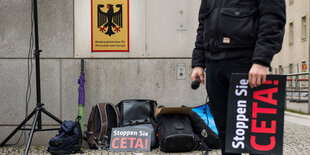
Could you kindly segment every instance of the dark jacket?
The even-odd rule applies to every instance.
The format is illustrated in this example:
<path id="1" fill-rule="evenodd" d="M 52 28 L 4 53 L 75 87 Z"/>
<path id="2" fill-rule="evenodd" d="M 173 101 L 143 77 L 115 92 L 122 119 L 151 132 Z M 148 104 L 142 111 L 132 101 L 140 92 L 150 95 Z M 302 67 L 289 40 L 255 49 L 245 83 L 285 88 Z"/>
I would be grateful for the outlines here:
<path id="1" fill-rule="evenodd" d="M 281 50 L 284 33 L 284 29 L 286 21 L 285 0 L 202 0 L 202 1 L 199 13 L 199 26 L 197 30 L 197 36 L 195 46 L 192 57 L 192 67 L 205 67 L 205 63 L 210 60 L 221 60 L 246 57 L 252 59 L 253 63 L 263 64 L 261 65 L 269 66 L 273 56 Z"/>

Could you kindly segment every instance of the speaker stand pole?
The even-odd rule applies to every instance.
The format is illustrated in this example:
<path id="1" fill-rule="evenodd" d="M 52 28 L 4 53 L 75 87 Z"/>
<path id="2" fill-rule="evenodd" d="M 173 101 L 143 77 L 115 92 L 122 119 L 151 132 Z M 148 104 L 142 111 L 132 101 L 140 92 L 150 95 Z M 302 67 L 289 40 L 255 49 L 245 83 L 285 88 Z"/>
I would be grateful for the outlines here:
<path id="1" fill-rule="evenodd" d="M 27 142 L 25 150 L 24 155 L 27 155 L 31 144 L 34 132 L 39 131 L 43 131 L 58 130 L 58 128 L 44 129 L 42 129 L 42 121 L 41 112 L 45 113 L 48 116 L 60 124 L 62 124 L 62 121 L 58 118 L 52 114 L 47 111 L 43 106 L 45 105 L 41 103 L 40 73 L 40 52 L 42 52 L 39 48 L 39 42 L 38 23 L 38 22 L 37 0 L 33 0 L 34 23 L 35 35 L 35 51 L 34 49 L 36 72 L 36 89 L 37 101 L 36 108 L 32 111 L 30 115 L 28 115 L 22 123 L 18 125 L 18 126 L 0 145 L 0 147 L 4 146 L 9 139 L 14 136 L 18 130 L 30 130 L 29 136 Z M 22 128 L 30 119 L 33 116 L 35 116 L 32 125 L 31 129 Z M 36 128 L 37 125 L 37 130 Z"/>

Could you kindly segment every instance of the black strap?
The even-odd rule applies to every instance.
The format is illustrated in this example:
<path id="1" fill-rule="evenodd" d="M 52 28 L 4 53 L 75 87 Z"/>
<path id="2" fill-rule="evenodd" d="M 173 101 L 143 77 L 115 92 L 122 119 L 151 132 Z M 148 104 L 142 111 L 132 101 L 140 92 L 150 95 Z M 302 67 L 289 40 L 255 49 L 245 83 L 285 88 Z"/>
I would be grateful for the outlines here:
<path id="1" fill-rule="evenodd" d="M 146 124 L 150 124 L 151 123 L 149 119 L 150 118 L 146 118 L 146 119 L 140 121 L 136 120 L 129 120 L 128 123 L 124 124 L 126 125 L 133 126 L 133 125 Z"/>

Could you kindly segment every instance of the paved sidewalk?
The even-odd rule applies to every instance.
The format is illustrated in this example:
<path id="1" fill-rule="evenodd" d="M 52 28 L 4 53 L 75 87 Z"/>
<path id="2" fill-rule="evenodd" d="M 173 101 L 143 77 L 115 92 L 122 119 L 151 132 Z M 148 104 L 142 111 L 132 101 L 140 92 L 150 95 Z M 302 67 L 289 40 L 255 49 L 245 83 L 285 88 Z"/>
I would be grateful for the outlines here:
<path id="1" fill-rule="evenodd" d="M 284 148 L 283 155 L 310 155 L 310 116 L 308 116 L 287 112 L 285 112 L 284 135 Z M 118 153 L 103 151 L 95 151 L 87 149 L 83 149 L 83 155 L 159 155 L 157 154 L 164 155 L 169 155 L 158 150 L 158 149 L 151 152 L 141 153 Z M 0 155 L 18 155 L 23 154 L 24 148 L 12 147 L 6 147 L 4 148 L 0 148 Z M 39 146 L 32 146 L 29 154 L 32 155 L 50 154 L 46 151 L 46 147 L 42 146 L 38 147 Z M 204 153 L 200 152 L 191 152 L 189 153 L 182 153 L 168 154 L 171 155 L 200 155 Z M 209 155 L 219 155 L 221 154 L 219 150 L 214 150 L 209 153 Z M 81 153 L 76 155 L 82 155 Z"/>
<path id="2" fill-rule="evenodd" d="M 289 112 L 285 112 L 284 134 L 284 149 L 283 154 L 286 155 L 310 155 L 310 116 L 306 115 L 302 115 Z"/>

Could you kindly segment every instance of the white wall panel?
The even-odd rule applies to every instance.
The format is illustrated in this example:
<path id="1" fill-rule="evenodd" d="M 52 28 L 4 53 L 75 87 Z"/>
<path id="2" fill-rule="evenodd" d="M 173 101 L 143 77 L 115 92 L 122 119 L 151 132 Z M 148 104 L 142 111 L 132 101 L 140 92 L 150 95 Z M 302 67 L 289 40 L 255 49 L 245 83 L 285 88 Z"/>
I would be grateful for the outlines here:
<path id="1" fill-rule="evenodd" d="M 198 26 L 198 16 L 199 8 L 201 0 L 147 0 L 147 55 L 150 57 L 191 57 L 194 46 L 196 35 L 196 30 Z"/>

